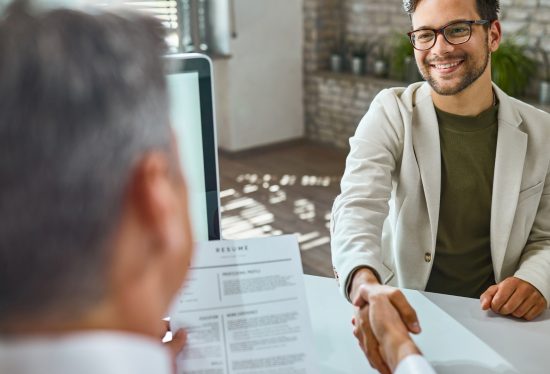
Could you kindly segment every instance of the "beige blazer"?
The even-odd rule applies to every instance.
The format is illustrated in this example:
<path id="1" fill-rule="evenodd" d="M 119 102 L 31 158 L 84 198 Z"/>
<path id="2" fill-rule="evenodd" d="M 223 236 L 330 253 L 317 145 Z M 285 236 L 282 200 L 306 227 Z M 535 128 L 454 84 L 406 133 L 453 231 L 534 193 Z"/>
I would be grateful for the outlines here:
<path id="1" fill-rule="evenodd" d="M 375 269 L 384 283 L 401 287 L 424 290 L 433 264 L 439 213 L 441 164 L 438 124 L 428 83 L 419 82 L 404 88 L 387 89 L 377 95 L 350 141 L 350 150 L 341 184 L 341 193 L 334 202 L 331 223 L 331 243 L 333 264 L 342 291 L 345 295 L 352 271 L 358 267 L 366 265 Z M 492 261 L 497 283 L 512 275 L 533 284 L 549 302 L 550 294 L 550 114 L 510 97 L 494 85 L 499 102 L 497 147 L 494 175 L 490 230 Z"/>

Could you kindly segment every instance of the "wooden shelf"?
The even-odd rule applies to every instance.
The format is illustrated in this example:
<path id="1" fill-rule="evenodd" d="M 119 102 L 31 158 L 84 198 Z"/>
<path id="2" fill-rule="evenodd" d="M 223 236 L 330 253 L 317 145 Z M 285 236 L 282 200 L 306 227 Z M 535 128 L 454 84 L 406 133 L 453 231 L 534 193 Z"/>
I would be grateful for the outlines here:
<path id="1" fill-rule="evenodd" d="M 332 79 L 342 81 L 358 83 L 375 83 L 379 85 L 390 87 L 407 87 L 410 83 L 392 79 L 377 77 L 373 75 L 357 75 L 347 72 L 338 73 L 330 71 L 319 71 L 310 74 L 315 77 L 321 77 L 325 79 Z M 550 113 L 550 104 L 542 104 L 538 102 L 536 98 L 530 97 L 521 97 L 517 99 L 532 105 L 537 108 Z"/>
<path id="2" fill-rule="evenodd" d="M 409 85 L 408 83 L 401 81 L 385 78 L 378 77 L 373 75 L 356 75 L 348 72 L 344 72 L 338 73 L 330 71 L 319 71 L 311 74 L 314 76 L 321 77 L 327 79 L 331 79 L 347 81 L 360 82 L 370 83 L 374 82 L 383 85 L 387 85 L 390 87 L 401 87 Z"/>

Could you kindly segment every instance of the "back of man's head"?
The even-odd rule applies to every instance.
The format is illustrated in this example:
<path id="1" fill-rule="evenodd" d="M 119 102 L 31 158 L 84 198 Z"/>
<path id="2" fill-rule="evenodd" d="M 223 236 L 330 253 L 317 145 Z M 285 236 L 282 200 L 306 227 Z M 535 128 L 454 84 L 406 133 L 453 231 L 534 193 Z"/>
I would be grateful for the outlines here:
<path id="1" fill-rule="evenodd" d="M 37 11 L 26 1 L 15 1 L 0 18 L 0 218 L 0 323 L 19 318 L 63 310 L 68 314 L 80 312 L 102 298 L 106 289 L 105 278 L 109 261 L 109 242 L 121 213 L 124 191 L 134 163 L 148 150 L 170 151 L 170 133 L 164 75 L 160 56 L 164 53 L 163 31 L 160 23 L 136 14 L 88 13 L 65 9 Z"/>

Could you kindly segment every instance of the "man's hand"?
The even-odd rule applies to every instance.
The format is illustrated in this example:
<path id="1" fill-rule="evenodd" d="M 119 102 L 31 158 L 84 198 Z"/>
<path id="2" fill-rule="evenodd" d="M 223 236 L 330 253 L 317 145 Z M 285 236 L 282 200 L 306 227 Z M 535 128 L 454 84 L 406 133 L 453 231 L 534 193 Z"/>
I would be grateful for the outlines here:
<path id="1" fill-rule="evenodd" d="M 490 287 L 480 296 L 481 306 L 483 310 L 491 309 L 496 313 L 504 315 L 510 315 L 527 320 L 532 320 L 541 314 L 547 308 L 547 302 L 540 292 L 532 284 L 515 277 L 509 277 L 498 284 Z"/>
<path id="2" fill-rule="evenodd" d="M 408 329 L 403 322 L 399 314 L 388 298 L 375 296 L 369 297 L 369 317 L 370 325 L 374 334 L 380 345 L 380 349 L 382 356 L 393 373 L 399 362 L 406 357 L 412 354 L 420 354 L 420 352 L 410 337 Z"/>
<path id="3" fill-rule="evenodd" d="M 389 374 L 392 372 L 380 351 L 380 346 L 378 341 L 374 334 L 370 324 L 369 311 L 370 313 L 369 305 L 367 305 L 362 308 L 356 308 L 355 315 L 352 319 L 353 329 L 353 333 L 358 341 L 360 347 L 365 354 L 371 366 L 383 374 Z"/>
<path id="4" fill-rule="evenodd" d="M 168 348 L 171 354 L 173 363 L 175 366 L 175 360 L 178 354 L 181 352 L 185 345 L 187 340 L 187 336 L 186 332 L 182 329 L 181 329 L 172 334 L 172 339 L 168 341 L 164 341 L 164 346 Z M 171 332 L 170 324 L 169 321 L 162 320 L 162 324 L 161 333 L 160 335 L 162 340 L 168 332 Z"/>
<path id="5" fill-rule="evenodd" d="M 390 369 L 380 351 L 380 345 L 371 327 L 370 310 L 370 300 L 386 300 L 377 305 L 390 305 L 396 312 L 401 322 L 406 329 L 414 333 L 420 333 L 420 328 L 416 313 L 399 290 L 393 287 L 380 285 L 374 273 L 368 267 L 357 271 L 353 278 L 352 282 L 350 295 L 353 303 L 357 308 L 353 321 L 354 329 L 354 334 L 358 341 L 361 348 L 365 353 L 372 367 L 384 374 L 390 373 Z M 382 315 L 374 311 L 375 316 Z"/>

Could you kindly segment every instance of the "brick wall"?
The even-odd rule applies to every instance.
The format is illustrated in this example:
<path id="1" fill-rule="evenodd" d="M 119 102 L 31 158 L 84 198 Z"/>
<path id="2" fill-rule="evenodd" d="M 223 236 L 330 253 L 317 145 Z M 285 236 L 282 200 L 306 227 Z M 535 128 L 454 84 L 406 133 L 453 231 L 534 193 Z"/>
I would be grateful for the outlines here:
<path id="1" fill-rule="evenodd" d="M 327 73 L 330 54 L 338 45 L 360 43 L 379 36 L 384 37 L 396 32 L 405 33 L 410 27 L 410 20 L 402 9 L 402 0 L 304 0 L 304 18 L 305 32 L 304 49 L 305 71 L 305 113 L 306 135 L 310 139 L 346 149 L 349 137 L 353 134 L 358 122 L 368 108 L 373 97 L 383 88 L 395 86 L 405 86 L 405 83 L 367 77 L 357 77 L 346 74 Z M 520 33 L 519 41 L 533 47 L 540 47 L 550 54 L 550 0 L 501 0 L 501 21 L 505 37 L 513 34 Z"/>
<path id="2" fill-rule="evenodd" d="M 349 41 L 363 40 L 370 35 L 387 35 L 393 31 L 404 32 L 408 31 L 410 27 L 409 17 L 403 12 L 401 0 L 342 0 L 345 39 Z M 505 37 L 518 33 L 522 34 L 521 41 L 531 46 L 540 46 L 550 53 L 550 38 L 546 37 L 550 34 L 550 0 L 501 0 L 501 12 L 500 17 Z"/>
<path id="3" fill-rule="evenodd" d="M 304 68 L 306 73 L 319 71 L 328 69 L 329 57 L 332 51 L 335 47 L 341 35 L 343 35 L 342 26 L 342 18 L 340 8 L 340 0 L 304 0 Z"/>
<path id="4" fill-rule="evenodd" d="M 351 43 L 364 41 L 368 39 L 372 39 L 383 38 L 395 32 L 406 33 L 410 28 L 410 21 L 408 16 L 403 10 L 402 5 L 402 1 L 398 0 L 342 0 L 343 9 L 345 40 Z"/>
<path id="5" fill-rule="evenodd" d="M 550 41 L 548 37 L 550 34 L 550 0 L 501 0 L 501 18 L 504 35 L 509 35 L 520 32 L 525 36 L 521 38 L 524 43 L 533 46 L 539 46 L 550 54 Z"/>
<path id="6" fill-rule="evenodd" d="M 370 104 L 378 92 L 385 88 L 405 85 L 401 82 L 397 82 L 365 76 L 358 77 L 348 74 L 337 74 L 328 72 L 311 74 L 306 89 L 307 93 L 315 100 L 309 100 L 307 109 L 310 113 L 309 120 L 306 124 L 306 132 L 309 139 L 334 146 L 343 149 L 348 149 L 350 136 L 354 133 L 358 123 L 367 111 Z"/>

